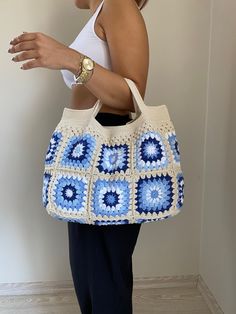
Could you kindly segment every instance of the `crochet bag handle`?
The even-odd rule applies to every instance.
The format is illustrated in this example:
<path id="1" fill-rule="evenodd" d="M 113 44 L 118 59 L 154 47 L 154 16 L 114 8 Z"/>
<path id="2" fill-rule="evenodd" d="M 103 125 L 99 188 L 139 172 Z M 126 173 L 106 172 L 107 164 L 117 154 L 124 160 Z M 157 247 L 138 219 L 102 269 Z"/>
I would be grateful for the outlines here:
<path id="1" fill-rule="evenodd" d="M 146 109 L 146 105 L 143 100 L 135 83 L 131 80 L 127 78 L 124 78 L 128 85 L 132 93 L 132 98 L 133 100 L 136 117 L 138 113 L 142 114 L 144 113 Z M 92 115 L 95 117 L 99 111 L 102 105 L 102 103 L 100 99 L 98 99 L 95 104 L 93 108 L 94 108 Z"/>

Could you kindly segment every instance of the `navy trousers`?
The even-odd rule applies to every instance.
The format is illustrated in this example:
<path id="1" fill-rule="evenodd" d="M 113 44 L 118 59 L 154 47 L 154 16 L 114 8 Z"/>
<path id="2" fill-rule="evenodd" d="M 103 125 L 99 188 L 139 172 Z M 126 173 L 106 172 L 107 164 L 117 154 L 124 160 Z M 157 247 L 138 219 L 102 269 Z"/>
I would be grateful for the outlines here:
<path id="1" fill-rule="evenodd" d="M 140 230 L 141 224 L 105 225 L 91 225 L 72 222 L 68 222 L 69 257 L 72 276 L 75 290 L 80 309 L 82 314 L 133 314 L 133 308 L 132 303 L 133 283 L 132 256 Z M 119 125 L 124 124 L 130 120 L 128 115 L 123 116 L 109 113 L 98 113 L 96 119 L 103 125 Z"/>

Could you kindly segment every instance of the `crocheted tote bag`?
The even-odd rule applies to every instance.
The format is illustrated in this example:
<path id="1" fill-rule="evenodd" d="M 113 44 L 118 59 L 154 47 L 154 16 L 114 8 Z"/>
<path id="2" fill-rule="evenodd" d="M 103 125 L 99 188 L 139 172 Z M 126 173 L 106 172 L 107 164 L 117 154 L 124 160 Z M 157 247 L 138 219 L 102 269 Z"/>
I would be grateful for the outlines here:
<path id="1" fill-rule="evenodd" d="M 100 98 L 92 108 L 78 110 L 65 107 L 61 119 L 52 134 L 45 158 L 45 166 L 43 175 L 42 202 L 49 215 L 57 219 L 86 224 L 101 225 L 143 223 L 162 220 L 174 216 L 180 212 L 184 198 L 184 179 L 180 161 L 180 153 L 175 131 L 166 105 L 152 106 L 146 106 L 135 84 L 131 79 L 124 78 L 132 93 L 135 110 L 131 115 L 132 119 L 124 125 L 112 126 L 103 126 L 95 118 L 102 105 Z"/>

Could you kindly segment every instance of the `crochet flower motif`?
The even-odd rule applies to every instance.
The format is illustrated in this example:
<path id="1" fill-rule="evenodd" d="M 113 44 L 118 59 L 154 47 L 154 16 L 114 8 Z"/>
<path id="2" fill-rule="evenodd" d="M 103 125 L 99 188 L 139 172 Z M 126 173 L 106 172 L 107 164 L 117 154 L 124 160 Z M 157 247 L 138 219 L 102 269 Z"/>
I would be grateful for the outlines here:
<path id="1" fill-rule="evenodd" d="M 53 133 L 48 146 L 45 159 L 45 163 L 46 165 L 50 165 L 55 161 L 56 153 L 56 152 L 59 147 L 59 143 L 61 142 L 62 138 L 62 133 L 58 131 L 53 132 Z"/>
<path id="2" fill-rule="evenodd" d="M 98 179 L 94 184 L 93 188 L 92 201 L 92 211 L 97 215 L 102 215 L 113 216 L 118 215 L 127 214 L 129 207 L 130 198 L 130 194 L 129 183 L 125 180 L 120 179 L 114 180 Z"/>
<path id="3" fill-rule="evenodd" d="M 177 138 L 175 132 L 172 131 L 167 134 L 167 138 L 171 148 L 172 154 L 173 152 L 174 162 L 179 164 L 180 162 L 180 155 L 178 143 Z"/>
<path id="4" fill-rule="evenodd" d="M 44 207 L 46 207 L 48 203 L 48 189 L 50 180 L 52 176 L 50 173 L 44 172 L 43 177 L 42 195 L 42 202 Z"/>
<path id="5" fill-rule="evenodd" d="M 83 168 L 88 169 L 91 165 L 91 160 L 94 153 L 96 142 L 95 137 L 94 137 L 89 134 L 85 134 L 81 135 L 75 135 L 70 138 L 64 151 L 60 162 L 62 166 L 68 167 Z"/>
<path id="6" fill-rule="evenodd" d="M 87 181 L 84 177 L 67 175 L 63 175 L 59 174 L 55 179 L 52 195 L 53 201 L 56 207 L 66 211 L 70 210 L 75 211 L 81 211 L 85 209 L 86 196 L 87 192 Z"/>
<path id="7" fill-rule="evenodd" d="M 116 171 L 120 172 L 121 170 L 125 171 L 128 167 L 128 145 L 124 144 L 122 145 L 118 145 L 110 146 L 103 144 L 102 147 L 100 155 L 100 159 L 98 160 L 98 164 L 97 168 L 98 168 L 100 172 L 109 173 L 113 173 Z"/>
<path id="8" fill-rule="evenodd" d="M 163 168 L 167 167 L 168 163 L 167 153 L 161 136 L 158 132 L 151 131 L 143 133 L 136 141 L 135 146 L 135 156 L 136 168 L 141 171 L 142 170 L 151 170 L 156 169 Z"/>
<path id="9" fill-rule="evenodd" d="M 151 213 L 168 210 L 172 206 L 173 198 L 173 188 L 171 176 L 167 175 L 155 176 L 156 177 L 151 176 L 151 178 L 140 178 L 137 183 L 137 194 L 136 198 L 137 202 L 137 208 L 136 210 L 140 213 L 144 212 L 147 213 L 147 212 Z"/>

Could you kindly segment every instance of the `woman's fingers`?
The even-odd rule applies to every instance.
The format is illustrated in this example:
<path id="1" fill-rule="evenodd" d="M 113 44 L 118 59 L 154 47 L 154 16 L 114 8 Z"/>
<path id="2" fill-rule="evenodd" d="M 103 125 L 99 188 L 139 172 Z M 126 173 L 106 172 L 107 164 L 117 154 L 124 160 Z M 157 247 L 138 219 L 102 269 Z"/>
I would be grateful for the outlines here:
<path id="1" fill-rule="evenodd" d="M 17 62 L 25 60 L 34 58 L 38 58 L 39 57 L 39 53 L 35 50 L 29 50 L 25 51 L 17 55 L 12 58 L 13 61 Z"/>
<path id="2" fill-rule="evenodd" d="M 8 52 L 13 53 L 19 52 L 25 50 L 29 50 L 37 48 L 37 42 L 35 41 L 23 41 L 25 42 L 21 42 L 12 46 L 8 51 Z"/>
<path id="3" fill-rule="evenodd" d="M 24 64 L 22 64 L 21 69 L 26 70 L 38 67 L 42 67 L 42 65 L 39 59 L 36 59 L 32 60 Z"/>
<path id="4" fill-rule="evenodd" d="M 11 39 L 10 44 L 13 44 L 14 45 L 21 42 L 22 41 L 34 40 L 37 39 L 39 33 L 37 32 L 33 32 L 35 33 L 24 33 L 16 37 L 12 40 Z"/>
<path id="5" fill-rule="evenodd" d="M 15 56 L 12 60 L 17 62 L 29 59 L 36 58 L 24 64 L 20 67 L 24 69 L 29 69 L 35 67 L 42 67 L 52 69 L 61 69 L 66 67 L 65 63 L 70 57 L 71 52 L 66 45 L 59 42 L 53 38 L 44 34 L 40 32 L 33 33 L 24 33 L 11 41 L 13 46 L 7 51 L 14 53 L 22 51 L 23 52 Z"/>

